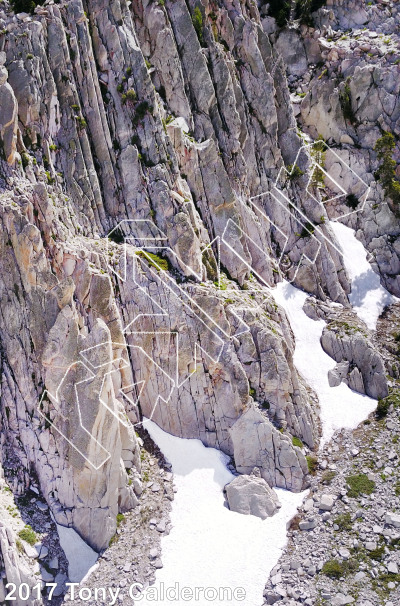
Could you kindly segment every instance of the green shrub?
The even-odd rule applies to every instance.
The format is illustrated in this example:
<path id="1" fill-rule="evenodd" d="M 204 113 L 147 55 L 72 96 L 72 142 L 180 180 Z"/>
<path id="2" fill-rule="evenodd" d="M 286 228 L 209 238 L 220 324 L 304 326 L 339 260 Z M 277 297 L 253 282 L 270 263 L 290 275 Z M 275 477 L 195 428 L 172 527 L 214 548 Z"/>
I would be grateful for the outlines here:
<path id="1" fill-rule="evenodd" d="M 312 223 L 308 222 L 307 222 L 302 229 L 300 236 L 302 238 L 306 238 L 311 236 L 315 231 L 315 227 Z"/>
<path id="2" fill-rule="evenodd" d="M 122 94 L 122 96 L 121 98 L 123 103 L 129 103 L 133 104 L 135 102 L 136 98 L 136 92 L 133 90 L 135 89 L 129 89 L 126 93 Z"/>
<path id="3" fill-rule="evenodd" d="M 47 182 L 50 186 L 51 185 L 55 183 L 55 178 L 51 176 L 51 175 L 50 171 L 45 171 L 45 173 L 47 178 Z"/>
<path id="4" fill-rule="evenodd" d="M 336 476 L 336 472 L 331 470 L 327 470 L 329 471 L 325 471 L 321 478 L 321 483 L 325 484 L 326 485 L 330 485 L 335 477 Z"/>
<path id="5" fill-rule="evenodd" d="M 340 94 L 340 101 L 344 118 L 352 124 L 356 124 L 357 120 L 352 108 L 351 90 L 349 85 L 350 79 L 348 78 Z"/>
<path id="6" fill-rule="evenodd" d="M 313 26 L 313 20 L 311 14 L 326 4 L 326 0 L 296 0 L 295 7 L 295 18 L 308 25 Z"/>
<path id="7" fill-rule="evenodd" d="M 116 517 L 117 526 L 119 527 L 125 520 L 125 515 L 121 513 L 118 513 Z"/>
<path id="8" fill-rule="evenodd" d="M 78 128 L 81 130 L 85 129 L 87 127 L 87 123 L 85 119 L 83 117 L 79 116 L 77 118 L 76 116 L 77 125 L 78 123 Z"/>
<path id="9" fill-rule="evenodd" d="M 37 1 L 31 0 L 11 0 L 10 4 L 15 13 L 19 13 L 24 12 L 29 13 L 33 13 L 34 10 L 36 6 L 41 4 L 42 3 Z"/>
<path id="10" fill-rule="evenodd" d="M 355 498 L 363 494 L 369 495 L 373 492 L 376 486 L 375 482 L 369 479 L 366 474 L 359 474 L 346 477 L 346 481 L 349 487 L 348 496 L 352 498 Z"/>
<path id="11" fill-rule="evenodd" d="M 342 531 L 350 531 L 352 528 L 352 524 L 351 515 L 348 511 L 347 513 L 340 514 L 337 518 L 333 520 L 335 524 L 339 526 L 339 530 Z"/>
<path id="12" fill-rule="evenodd" d="M 292 438 L 292 442 L 293 446 L 296 446 L 300 448 L 303 448 L 303 444 L 301 440 L 298 437 L 294 436 Z"/>
<path id="13" fill-rule="evenodd" d="M 311 475 L 315 475 L 318 465 L 318 461 L 316 457 L 311 455 L 307 455 L 306 457 L 308 468 L 308 470 Z"/>
<path id="14" fill-rule="evenodd" d="M 382 545 L 373 550 L 369 552 L 369 556 L 373 559 L 379 561 L 381 561 L 383 558 L 385 551 L 384 545 Z"/>
<path id="15" fill-rule="evenodd" d="M 396 164 L 392 157 L 395 146 L 395 141 L 394 136 L 390 133 L 385 131 L 382 137 L 378 139 L 374 148 L 380 161 L 380 165 L 378 171 L 378 176 L 384 189 L 385 193 L 393 202 L 397 208 L 400 204 L 400 183 L 395 174 Z"/>
<path id="16" fill-rule="evenodd" d="M 292 180 L 300 177 L 305 174 L 304 173 L 299 167 L 297 164 L 293 167 L 293 165 L 289 165 L 287 166 L 288 176 L 290 180 Z"/>
<path id="17" fill-rule="evenodd" d="M 287 23 L 289 19 L 291 6 L 291 2 L 287 0 L 281 1 L 283 0 L 269 0 L 268 5 L 269 3 L 269 15 L 275 18 L 277 23 L 278 27 L 284 27 Z"/>
<path id="18" fill-rule="evenodd" d="M 27 543 L 32 546 L 37 542 L 37 536 L 34 530 L 28 525 L 26 525 L 23 529 L 18 532 L 18 536 Z"/>
<path id="19" fill-rule="evenodd" d="M 135 115 L 133 119 L 133 126 L 137 125 L 140 120 L 143 119 L 146 114 L 146 113 L 150 112 L 150 114 L 153 110 L 153 109 L 147 101 L 142 101 L 144 102 L 139 103 L 135 109 Z"/>
<path id="20" fill-rule="evenodd" d="M 310 153 L 313 160 L 319 165 L 314 167 L 311 183 L 313 187 L 324 187 L 325 182 L 324 178 L 325 178 L 323 170 L 322 170 L 325 166 L 326 145 L 323 138 L 320 134 L 318 138 L 310 148 Z"/>
<path id="21" fill-rule="evenodd" d="M 24 552 L 24 548 L 22 543 L 17 537 L 16 542 L 16 546 L 19 553 L 23 554 Z"/>
<path id="22" fill-rule="evenodd" d="M 150 266 L 154 267 L 158 271 L 163 270 L 168 271 L 169 267 L 168 260 L 157 255 L 146 251 L 147 252 L 141 251 L 137 251 L 136 253 L 139 257 L 143 258 L 147 261 Z"/>
<path id="23" fill-rule="evenodd" d="M 30 159 L 28 154 L 24 152 L 21 155 L 22 164 L 24 168 L 28 166 L 29 164 L 29 159 Z"/>
<path id="24" fill-rule="evenodd" d="M 389 397 L 382 399 L 378 400 L 377 408 L 376 409 L 375 414 L 377 419 L 382 419 L 387 416 L 390 406 L 391 402 Z"/>
<path id="25" fill-rule="evenodd" d="M 345 567 L 342 563 L 335 559 L 325 562 L 322 568 L 322 574 L 331 578 L 338 579 L 345 575 L 346 571 Z"/>
<path id="26" fill-rule="evenodd" d="M 192 18 L 192 22 L 198 38 L 201 45 L 203 45 L 203 17 L 200 8 L 196 6 L 193 12 Z"/>

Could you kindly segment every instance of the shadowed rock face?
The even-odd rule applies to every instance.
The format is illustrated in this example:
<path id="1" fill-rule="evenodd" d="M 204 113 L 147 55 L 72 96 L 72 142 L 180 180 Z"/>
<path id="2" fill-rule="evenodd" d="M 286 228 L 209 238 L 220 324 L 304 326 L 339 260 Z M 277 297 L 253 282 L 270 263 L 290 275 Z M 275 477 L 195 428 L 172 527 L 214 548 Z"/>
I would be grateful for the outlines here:
<path id="1" fill-rule="evenodd" d="M 380 354 L 372 344 L 363 330 L 357 327 L 350 327 L 337 324 L 332 327 L 325 328 L 321 338 L 321 344 L 326 353 L 339 363 L 346 364 L 347 368 L 343 366 L 338 374 L 338 381 L 336 385 L 343 381 L 347 382 L 350 388 L 361 393 L 365 393 L 376 399 L 385 398 L 388 394 L 388 389 L 385 364 Z"/>
<path id="2" fill-rule="evenodd" d="M 117 513 L 136 506 L 139 497 L 140 455 L 133 425 L 143 416 L 152 417 L 162 428 L 180 437 L 196 438 L 233 456 L 240 473 L 248 473 L 257 465 L 268 484 L 299 491 L 307 484 L 307 465 L 303 452 L 292 445 L 292 434 L 314 449 L 319 439 L 317 409 L 310 399 L 311 393 L 293 366 L 294 339 L 283 311 L 271 300 L 267 287 L 281 279 L 279 271 L 316 297 L 348 304 L 349 283 L 332 232 L 320 217 L 326 217 L 324 206 L 307 191 L 310 156 L 302 150 L 297 162 L 304 174 L 278 182 L 281 195 L 274 188 L 281 168 L 295 163 L 300 147 L 284 69 L 252 3 L 233 4 L 224 0 L 216 13 L 204 2 L 201 28 L 193 26 L 194 2 L 133 2 L 129 7 L 121 0 L 73 0 L 38 8 L 32 16 L 15 16 L 3 5 L 0 10 L 1 25 L 7 32 L 1 41 L 0 102 L 1 189 L 0 196 L 0 308 L 2 449 L 5 472 L 15 491 L 21 493 L 29 486 L 29 470 L 35 469 L 44 496 L 60 524 L 73 526 L 94 549 L 104 549 L 115 531 Z M 287 201 L 320 225 L 315 237 L 302 234 L 302 225 Z M 136 254 L 141 246 L 157 257 Z M 248 200 L 263 193 L 255 206 Z M 166 274 L 157 265 L 162 257 Z M 218 266 L 224 274 L 219 282 Z"/>

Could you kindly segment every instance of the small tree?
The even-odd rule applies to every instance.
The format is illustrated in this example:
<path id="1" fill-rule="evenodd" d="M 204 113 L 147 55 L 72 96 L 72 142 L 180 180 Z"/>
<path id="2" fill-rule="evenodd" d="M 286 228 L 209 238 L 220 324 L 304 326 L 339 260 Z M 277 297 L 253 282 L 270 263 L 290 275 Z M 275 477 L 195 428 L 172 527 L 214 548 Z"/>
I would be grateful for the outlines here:
<path id="1" fill-rule="evenodd" d="M 20 12 L 32 13 L 39 2 L 32 0 L 11 0 L 11 6 L 15 13 L 22 13 Z"/>
<path id="2" fill-rule="evenodd" d="M 394 136 L 390 133 L 385 131 L 382 137 L 377 140 L 374 150 L 377 152 L 378 159 L 380 160 L 380 165 L 378 170 L 378 174 L 386 195 L 390 198 L 398 210 L 400 203 L 400 183 L 395 174 L 396 164 L 392 157 L 395 146 L 395 141 Z"/>
<path id="3" fill-rule="evenodd" d="M 280 0 L 270 0 L 268 4 L 269 4 L 269 14 L 276 19 L 278 27 L 285 27 L 289 19 L 290 14 L 291 2 L 287 0 L 284 1 Z"/>
<path id="4" fill-rule="evenodd" d="M 326 145 L 323 137 L 319 134 L 318 138 L 310 148 L 310 153 L 313 159 L 316 163 L 312 174 L 311 185 L 316 188 L 323 188 L 325 184 L 324 177 L 325 177 L 324 173 L 322 169 L 325 167 Z"/>

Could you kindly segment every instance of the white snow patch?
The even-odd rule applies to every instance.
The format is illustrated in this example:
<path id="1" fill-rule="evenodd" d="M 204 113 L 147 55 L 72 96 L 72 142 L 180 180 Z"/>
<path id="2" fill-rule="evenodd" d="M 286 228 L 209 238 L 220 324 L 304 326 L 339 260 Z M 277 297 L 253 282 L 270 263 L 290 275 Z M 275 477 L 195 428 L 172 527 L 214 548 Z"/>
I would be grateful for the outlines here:
<path id="1" fill-rule="evenodd" d="M 71 582 L 81 582 L 84 578 L 88 578 L 88 574 L 94 566 L 98 557 L 98 553 L 93 550 L 80 536 L 73 528 L 65 527 L 57 524 L 57 529 L 59 536 L 61 546 L 68 561 L 68 577 Z"/>
<path id="2" fill-rule="evenodd" d="M 374 272 L 370 264 L 367 260 L 367 253 L 362 243 L 356 238 L 354 230 L 338 222 L 329 222 L 343 251 L 344 259 L 344 263 L 352 284 L 351 293 L 349 296 L 349 300 L 358 316 L 365 322 L 369 329 L 375 330 L 378 318 L 386 306 L 398 300 L 398 299 L 389 293 L 380 283 L 380 276 Z"/>
<path id="3" fill-rule="evenodd" d="M 330 387 L 328 380 L 328 371 L 336 365 L 335 361 L 325 353 L 320 344 L 320 340 L 325 323 L 323 320 L 311 320 L 302 309 L 308 294 L 296 288 L 292 285 L 285 281 L 278 284 L 271 292 L 275 299 L 285 310 L 295 336 L 296 345 L 294 355 L 294 363 L 297 369 L 316 392 L 319 399 L 321 410 L 321 419 L 323 431 L 321 445 L 327 442 L 333 435 L 335 431 L 341 428 L 354 428 L 376 408 L 376 401 L 369 397 L 352 391 L 343 383 L 336 387 Z"/>
<path id="4" fill-rule="evenodd" d="M 263 521 L 253 516 L 247 516 L 230 511 L 224 504 L 223 487 L 234 478 L 226 466 L 228 457 L 216 449 L 205 447 L 200 440 L 177 438 L 163 431 L 153 421 L 146 421 L 146 429 L 172 466 L 177 493 L 172 504 L 171 520 L 173 527 L 171 533 L 162 539 L 162 559 L 164 567 L 157 572 L 156 589 L 163 582 L 166 589 L 178 582 L 180 588 L 213 587 L 217 590 L 221 587 L 244 588 L 246 592 L 245 601 L 230 601 L 231 605 L 261 606 L 265 583 L 271 570 L 278 560 L 287 542 L 286 524 L 295 514 L 306 493 L 293 493 L 280 489 L 276 490 L 282 506 L 277 515 Z M 222 601 L 212 600 L 213 606 L 227 606 L 227 600 Z M 139 603 L 150 606 L 154 601 L 144 599 Z M 188 601 L 173 601 L 178 606 L 184 606 Z"/>

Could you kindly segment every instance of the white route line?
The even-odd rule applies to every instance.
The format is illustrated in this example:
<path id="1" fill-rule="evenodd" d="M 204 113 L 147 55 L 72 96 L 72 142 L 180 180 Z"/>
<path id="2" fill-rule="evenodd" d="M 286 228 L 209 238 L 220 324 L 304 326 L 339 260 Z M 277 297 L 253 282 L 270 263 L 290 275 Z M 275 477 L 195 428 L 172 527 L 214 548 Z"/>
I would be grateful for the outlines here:
<path id="1" fill-rule="evenodd" d="M 138 350 L 160 371 L 170 385 L 166 398 L 159 393 L 148 419 L 151 420 L 159 403 L 168 403 L 175 388 L 180 388 L 196 371 L 203 354 L 215 363 L 219 362 L 225 342 L 250 330 L 245 321 L 239 316 L 238 312 L 263 310 L 260 303 L 229 310 L 244 327 L 240 332 L 230 335 L 165 271 L 149 253 L 149 249 L 168 252 L 200 282 L 202 277 L 183 261 L 171 247 L 165 245 L 169 238 L 151 221 L 144 219 L 137 220 L 125 219 L 109 232 L 106 242 L 107 268 L 123 282 L 132 279 L 133 283 L 152 303 L 158 311 L 150 313 L 138 313 L 123 329 L 124 336 L 159 335 L 176 335 L 176 350 L 175 371 L 173 375 L 160 366 L 145 350 L 142 346 L 108 341 L 83 350 L 79 354 L 88 364 L 78 360 L 68 367 L 54 395 L 45 390 L 38 405 L 38 413 L 96 470 L 100 469 L 112 455 L 83 425 L 78 390 L 78 386 L 91 381 L 98 376 L 92 371 L 111 365 L 111 369 L 104 374 L 98 396 L 101 404 L 125 427 L 137 425 L 125 420 L 123 411 L 118 408 L 122 405 L 115 396 L 112 379 L 110 385 L 115 408 L 111 407 L 102 395 L 106 380 L 111 378 L 112 374 L 130 366 L 126 358 L 109 359 L 105 362 L 95 365 L 89 360 L 88 352 L 105 346 L 123 348 L 127 353 L 129 348 Z M 135 331 L 131 329 L 140 317 L 148 317 L 165 319 L 169 317 L 168 311 L 161 306 L 137 280 L 137 269 L 139 265 L 144 268 L 188 310 L 195 321 L 200 321 L 207 329 L 218 344 L 215 358 L 197 341 L 194 345 L 194 370 L 181 382 L 179 376 L 179 335 L 177 331 Z M 258 221 L 263 220 L 268 226 L 264 233 L 270 233 L 271 226 L 278 231 L 285 241 L 277 264 L 279 275 L 285 275 L 281 268 L 291 234 L 285 234 L 256 202 L 268 195 L 305 230 L 317 243 L 317 249 L 312 258 L 304 253 L 300 256 L 292 281 L 296 278 L 297 273 L 304 260 L 314 264 L 321 249 L 321 240 L 316 237 L 315 232 L 340 254 L 345 254 L 318 225 L 308 219 L 307 215 L 290 200 L 286 192 L 279 188 L 278 184 L 284 174 L 291 175 L 297 165 L 300 153 L 305 149 L 311 157 L 311 169 L 306 191 L 318 204 L 322 202 L 315 197 L 310 188 L 316 170 L 321 171 L 340 192 L 322 203 L 328 202 L 346 196 L 347 192 L 312 155 L 311 148 L 317 143 L 313 142 L 300 147 L 291 171 L 282 166 L 271 191 L 264 192 L 247 200 L 248 206 L 243 200 L 239 201 L 246 213 L 252 208 Z M 47 415 L 42 412 L 43 400 L 47 396 L 62 419 L 68 421 L 60 409 L 59 393 L 70 372 L 78 367 L 83 368 L 88 376 L 74 384 L 75 395 L 80 427 L 91 439 L 99 450 L 94 461 L 66 436 Z M 219 286 L 221 286 L 221 241 L 254 274 L 264 287 L 251 289 L 245 292 L 261 292 L 268 301 L 271 297 L 269 291 L 272 287 L 248 261 L 235 249 L 236 239 L 229 239 L 229 231 L 232 226 L 260 252 L 271 265 L 275 265 L 275 259 L 264 250 L 232 219 L 228 219 L 222 235 L 215 238 L 201 250 L 202 255 L 215 244 L 217 248 L 217 273 Z M 327 150 L 366 187 L 366 192 L 358 199 L 363 202 L 360 207 L 337 217 L 335 221 L 359 212 L 364 208 L 370 188 L 345 161 L 324 142 L 318 140 L 318 145 L 324 144 Z M 142 380 L 119 389 L 119 394 L 137 409 L 146 381 Z M 110 262 L 109 239 L 115 231 L 124 238 L 118 269 Z M 132 275 L 128 276 L 128 252 L 136 252 L 138 248 L 143 257 L 156 266 L 156 272 L 150 264 L 143 266 L 143 258 L 132 256 Z M 122 224 L 131 224 L 143 231 L 142 235 L 123 235 Z M 138 386 L 139 392 L 135 400 L 126 394 Z M 279 55 L 273 66 L 272 76 L 281 59 Z M 233 289 L 226 289 L 226 292 L 239 292 Z"/>

